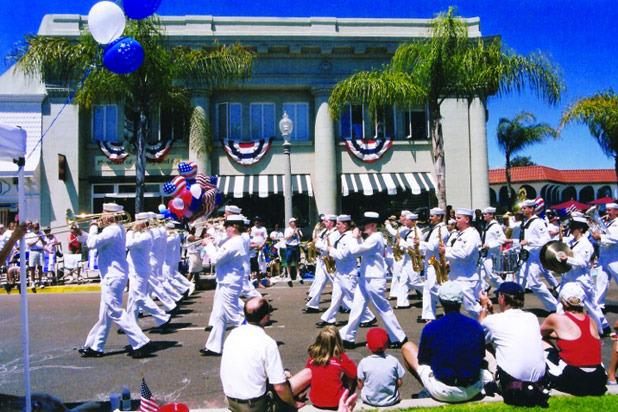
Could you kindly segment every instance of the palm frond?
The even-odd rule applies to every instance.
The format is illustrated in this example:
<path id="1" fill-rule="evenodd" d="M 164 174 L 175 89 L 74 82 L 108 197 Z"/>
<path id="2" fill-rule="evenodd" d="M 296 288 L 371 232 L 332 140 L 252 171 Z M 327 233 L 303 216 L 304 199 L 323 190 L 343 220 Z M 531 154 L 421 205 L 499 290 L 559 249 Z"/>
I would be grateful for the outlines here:
<path id="1" fill-rule="evenodd" d="M 190 130 L 189 134 L 190 138 L 190 147 L 193 147 L 197 155 L 205 155 L 209 157 L 211 155 L 213 147 L 212 134 L 212 130 L 208 121 L 207 116 L 203 108 L 198 106 L 193 109 L 190 121 Z"/>
<path id="2" fill-rule="evenodd" d="M 559 133 L 546 123 L 535 123 L 536 120 L 534 115 L 528 112 L 521 112 L 512 119 L 500 118 L 497 130 L 497 138 L 499 146 L 507 157 L 529 146 L 542 141 L 549 137 L 557 138 Z"/>

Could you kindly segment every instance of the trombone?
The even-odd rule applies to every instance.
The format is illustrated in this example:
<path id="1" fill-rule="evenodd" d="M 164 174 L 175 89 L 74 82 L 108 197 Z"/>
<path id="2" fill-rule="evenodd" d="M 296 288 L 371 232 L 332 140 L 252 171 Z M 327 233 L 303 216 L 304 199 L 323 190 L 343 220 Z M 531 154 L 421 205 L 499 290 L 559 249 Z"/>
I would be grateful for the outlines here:
<path id="1" fill-rule="evenodd" d="M 131 217 L 129 213 L 125 211 L 115 212 L 110 212 L 91 214 L 80 214 L 76 215 L 69 209 L 66 210 L 66 225 L 58 226 L 52 229 L 52 233 L 55 234 L 67 233 L 71 231 L 71 227 L 75 224 L 82 230 L 87 231 L 87 228 L 81 226 L 88 226 L 94 222 L 102 229 L 112 223 L 106 218 L 111 217 L 115 217 L 115 223 L 124 224 L 131 222 Z"/>

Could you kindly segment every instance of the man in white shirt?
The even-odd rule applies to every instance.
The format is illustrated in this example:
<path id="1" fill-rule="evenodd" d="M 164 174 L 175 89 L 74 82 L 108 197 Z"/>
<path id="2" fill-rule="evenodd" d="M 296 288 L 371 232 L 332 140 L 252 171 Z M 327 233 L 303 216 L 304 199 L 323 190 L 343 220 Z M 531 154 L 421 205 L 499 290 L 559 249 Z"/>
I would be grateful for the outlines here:
<path id="1" fill-rule="evenodd" d="M 261 273 L 263 272 L 261 263 L 265 261 L 264 249 L 268 236 L 266 228 L 261 225 L 261 218 L 257 215 L 254 220 L 254 225 L 250 231 L 250 260 L 251 280 L 256 279 L 258 280 L 258 287 L 264 287 L 261 283 Z"/>
<path id="2" fill-rule="evenodd" d="M 292 287 L 297 275 L 297 268 L 300 261 L 300 241 L 302 237 L 302 231 L 296 225 L 296 219 L 293 217 L 289 219 L 288 226 L 285 230 L 284 234 L 284 238 L 286 246 L 286 250 L 285 254 L 286 258 L 286 266 L 290 279 L 288 282 L 288 286 Z M 302 277 L 298 280 L 302 284 L 304 283 Z M 295 266 L 291 266 L 293 262 Z"/>
<path id="3" fill-rule="evenodd" d="M 315 272 L 315 278 L 309 293 L 309 299 L 302 313 L 317 313 L 320 311 L 319 306 L 322 292 L 325 286 L 328 281 L 333 282 L 333 274 L 328 273 L 323 257 L 327 256 L 326 249 L 329 243 L 332 244 L 331 238 L 331 234 L 337 233 L 335 227 L 337 216 L 333 214 L 326 214 L 323 219 L 324 227 L 313 240 L 317 250 L 319 251 L 319 255 L 316 259 Z"/>
<path id="4" fill-rule="evenodd" d="M 493 266 L 493 258 L 497 257 L 502 258 L 501 246 L 506 243 L 506 237 L 502 228 L 495 218 L 496 209 L 493 207 L 488 207 L 483 210 L 483 217 L 486 224 L 481 236 L 481 248 L 480 252 L 481 260 L 481 278 L 485 289 L 489 288 L 485 281 L 486 276 L 496 289 L 503 281 L 501 277 L 494 273 Z"/>
<path id="5" fill-rule="evenodd" d="M 28 265 L 28 270 L 31 281 L 31 287 L 33 291 L 36 291 L 35 272 L 38 272 L 38 282 L 41 283 L 42 279 L 44 260 L 44 248 L 46 244 L 46 235 L 40 230 L 40 226 L 38 222 L 33 222 L 32 226 L 32 230 L 25 235 L 25 240 L 27 248 L 29 252 Z"/>
<path id="6" fill-rule="evenodd" d="M 408 251 L 415 251 L 415 239 L 422 237 L 417 228 L 418 214 L 406 212 L 404 223 L 408 230 L 404 236 L 400 237 L 399 246 L 403 252 L 402 267 L 397 294 L 397 298 L 396 309 L 405 309 L 410 308 L 408 294 L 411 287 L 416 290 L 416 294 L 421 294 L 424 288 L 423 283 L 420 277 L 420 271 L 422 270 L 423 260 L 420 260 L 420 269 L 415 268 L 411 255 Z"/>
<path id="7" fill-rule="evenodd" d="M 490 315 L 494 312 L 493 306 L 485 290 L 479 293 L 482 309 L 478 319 L 485 331 L 485 339 L 488 344 L 492 343 L 495 351 L 497 364 L 496 380 L 506 404 L 532 406 L 547 406 L 548 393 L 540 383 L 545 374 L 546 366 L 543 346 L 539 323 L 537 318 L 534 314 L 522 311 L 525 296 L 524 289 L 516 282 L 503 282 L 497 290 L 499 307 L 502 313 Z"/>
<path id="8" fill-rule="evenodd" d="M 389 219 L 385 223 L 385 228 L 391 237 L 392 239 L 393 247 L 400 247 L 395 244 L 397 241 L 397 237 L 402 238 L 408 233 L 409 229 L 405 224 L 406 216 L 411 212 L 407 210 L 402 210 L 399 217 L 399 227 L 394 229 Z M 391 285 L 389 295 L 389 299 L 396 299 L 399 291 L 399 284 L 402 272 L 404 260 L 402 254 L 402 258 L 398 260 L 393 259 L 392 276 Z"/>
<path id="9" fill-rule="evenodd" d="M 605 302 L 607 291 L 612 278 L 618 285 L 618 204 L 614 203 L 606 204 L 607 218 L 606 225 L 609 233 L 602 234 L 597 231 L 592 232 L 592 236 L 599 244 L 599 260 L 598 265 L 599 269 L 596 287 L 597 303 L 601 308 L 605 308 Z"/>
<path id="10" fill-rule="evenodd" d="M 224 392 L 228 400 L 229 409 L 234 412 L 266 412 L 271 402 L 269 391 L 270 384 L 278 396 L 289 408 L 298 409 L 305 405 L 295 399 L 295 395 L 308 386 L 311 377 L 308 368 L 287 381 L 276 342 L 264 332 L 264 327 L 270 320 L 270 304 L 263 298 L 252 298 L 245 303 L 244 312 L 247 323 L 232 330 L 224 343 L 220 369 L 220 376 Z"/>

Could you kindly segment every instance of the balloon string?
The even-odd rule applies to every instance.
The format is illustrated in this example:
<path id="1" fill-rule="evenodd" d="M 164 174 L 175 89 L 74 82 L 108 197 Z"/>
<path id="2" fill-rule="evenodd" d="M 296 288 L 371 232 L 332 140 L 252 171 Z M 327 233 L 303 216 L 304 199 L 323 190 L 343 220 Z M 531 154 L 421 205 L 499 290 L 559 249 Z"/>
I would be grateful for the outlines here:
<path id="1" fill-rule="evenodd" d="M 42 142 L 46 135 L 59 117 L 63 111 L 70 103 L 77 92 L 83 85 L 87 77 L 91 72 L 94 67 L 96 67 L 96 61 L 99 55 L 99 52 L 97 52 L 97 56 L 95 58 L 95 62 L 85 70 L 84 75 L 63 106 L 58 113 L 51 122 L 36 144 L 28 155 L 26 159 L 29 159 L 30 157 L 36 150 Z"/>

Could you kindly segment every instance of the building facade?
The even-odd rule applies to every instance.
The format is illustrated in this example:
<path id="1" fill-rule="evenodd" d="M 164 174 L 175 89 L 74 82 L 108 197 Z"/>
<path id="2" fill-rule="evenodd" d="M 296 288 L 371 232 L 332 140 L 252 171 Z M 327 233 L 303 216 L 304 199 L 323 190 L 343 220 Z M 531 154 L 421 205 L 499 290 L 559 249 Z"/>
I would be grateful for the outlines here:
<path id="1" fill-rule="evenodd" d="M 251 215 L 260 214 L 270 224 L 283 221 L 282 179 L 285 161 L 278 124 L 285 110 L 294 123 L 291 144 L 294 214 L 306 222 L 313 222 L 318 213 L 358 212 L 371 209 L 390 214 L 392 210 L 434 205 L 436 184 L 425 107 L 384 107 L 373 125 L 363 106 L 348 106 L 338 121 L 334 121 L 327 102 L 334 85 L 356 71 L 376 69 L 389 62 L 400 43 L 429 36 L 431 19 L 256 18 L 195 16 L 160 17 L 170 44 L 199 47 L 217 42 L 224 44 L 240 43 L 257 53 L 252 77 L 240 85 L 208 91 L 194 90 L 192 104 L 203 108 L 213 129 L 214 147 L 210 157 L 199 153 L 191 144 L 182 121 L 160 108 L 149 142 L 155 162 L 147 163 L 146 206 L 152 210 L 168 200 L 161 187 L 175 176 L 179 162 L 194 161 L 203 173 L 219 176 L 218 186 L 226 201 L 240 205 Z M 29 214 L 46 225 L 64 225 L 65 211 L 98 212 L 103 202 L 114 200 L 132 211 L 135 193 L 135 155 L 123 151 L 122 141 L 131 137 L 125 121 L 130 111 L 119 102 L 84 110 L 72 104 L 65 107 L 38 149 L 36 162 L 31 171 Z M 446 99 L 442 106 L 446 161 L 447 202 L 456 206 L 479 207 L 489 204 L 486 134 L 486 102 Z M 36 141 L 66 103 L 69 92 L 27 79 L 12 67 L 0 79 L 0 121 L 17 124 L 27 117 Z M 40 27 L 39 35 L 78 37 L 86 25 L 86 15 L 46 15 Z M 2 176 L 2 206 L 15 203 L 12 178 L 9 171 Z M 465 19 L 470 37 L 481 37 L 479 18 Z M 259 161 L 243 165 L 242 155 L 262 150 Z M 378 154 L 368 158 L 358 157 L 358 152 L 369 148 Z"/>

